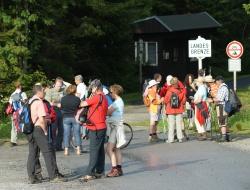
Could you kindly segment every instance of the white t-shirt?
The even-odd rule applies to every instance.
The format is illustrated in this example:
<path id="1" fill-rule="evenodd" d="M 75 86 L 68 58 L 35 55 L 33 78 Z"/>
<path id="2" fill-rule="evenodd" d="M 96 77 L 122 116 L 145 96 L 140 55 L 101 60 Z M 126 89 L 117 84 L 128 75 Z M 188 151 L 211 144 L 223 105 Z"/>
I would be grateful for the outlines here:
<path id="1" fill-rule="evenodd" d="M 21 93 L 21 100 L 24 101 L 28 99 L 26 93 L 25 92 L 21 92 L 21 90 L 20 89 L 16 89 L 11 95 L 9 99 L 9 103 L 12 104 L 13 101 L 12 96 L 12 95 Z"/>
<path id="2" fill-rule="evenodd" d="M 77 93 L 79 98 L 82 99 L 85 97 L 86 99 L 87 93 L 87 89 L 85 84 L 83 83 L 79 83 L 77 86 Z"/>
<path id="3" fill-rule="evenodd" d="M 207 98 L 207 89 L 205 85 L 203 83 L 202 85 L 198 87 L 198 89 L 195 94 L 194 96 L 194 100 L 198 100 L 196 99 L 201 98 L 202 101 L 205 101 Z"/>

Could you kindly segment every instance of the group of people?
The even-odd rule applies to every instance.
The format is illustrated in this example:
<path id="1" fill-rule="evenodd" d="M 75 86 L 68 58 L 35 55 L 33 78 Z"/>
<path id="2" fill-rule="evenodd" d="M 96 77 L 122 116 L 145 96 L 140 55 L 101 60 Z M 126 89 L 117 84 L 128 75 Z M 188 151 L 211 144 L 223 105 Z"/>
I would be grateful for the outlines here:
<path id="1" fill-rule="evenodd" d="M 76 151 L 77 156 L 81 154 L 81 131 L 87 131 L 88 138 L 90 142 L 89 149 L 89 163 L 86 175 L 79 179 L 85 182 L 93 179 L 102 177 L 104 175 L 105 155 L 104 143 L 107 139 L 107 153 L 111 161 L 112 168 L 106 177 L 117 177 L 123 175 L 122 164 L 122 157 L 120 148 L 125 142 L 125 136 L 123 126 L 123 116 L 124 104 L 121 96 L 123 92 L 122 86 L 115 84 L 105 89 L 100 80 L 96 79 L 91 82 L 88 87 L 84 84 L 82 75 L 78 75 L 74 77 L 76 85 L 65 83 L 61 77 L 57 77 L 52 87 L 38 83 L 33 86 L 33 94 L 31 98 L 27 97 L 26 93 L 22 91 L 22 87 L 20 82 L 15 83 L 16 90 L 10 97 L 9 103 L 13 105 L 17 103 L 24 104 L 28 102 L 30 109 L 31 120 L 34 126 L 33 132 L 27 135 L 29 146 L 29 154 L 27 164 L 27 168 L 30 184 L 39 183 L 43 181 L 41 173 L 41 167 L 39 159 L 40 151 L 43 154 L 50 181 L 55 182 L 66 181 L 65 176 L 59 172 L 56 160 L 56 151 L 64 150 L 64 155 L 69 156 L 69 142 L 72 131 L 77 148 Z M 11 117 L 12 122 L 11 139 L 12 146 L 17 145 L 17 133 L 19 129 L 17 118 L 15 115 L 19 110 L 14 106 L 14 111 Z M 80 122 L 80 115 L 86 110 L 86 121 Z"/>
<path id="2" fill-rule="evenodd" d="M 160 140 L 157 135 L 157 126 L 161 118 L 166 114 L 168 126 L 168 136 L 167 143 L 172 143 L 176 140 L 179 142 L 183 142 L 185 136 L 188 138 L 185 132 L 184 117 L 188 117 L 190 127 L 196 126 L 198 140 L 202 140 L 211 139 L 212 111 L 215 106 L 218 123 L 221 131 L 221 137 L 220 142 L 230 142 L 230 134 L 228 126 L 228 114 L 225 110 L 225 105 L 229 98 L 229 90 L 222 76 L 217 76 L 215 79 L 210 75 L 205 76 L 205 71 L 201 69 L 198 73 L 198 77 L 195 80 L 193 74 L 187 74 L 183 83 L 176 77 L 169 75 L 166 77 L 166 81 L 162 87 L 160 85 L 162 78 L 160 74 L 156 73 L 151 81 L 145 81 L 143 92 L 143 97 L 144 103 L 148 108 L 150 118 L 149 137 L 149 142 L 156 142 Z"/>

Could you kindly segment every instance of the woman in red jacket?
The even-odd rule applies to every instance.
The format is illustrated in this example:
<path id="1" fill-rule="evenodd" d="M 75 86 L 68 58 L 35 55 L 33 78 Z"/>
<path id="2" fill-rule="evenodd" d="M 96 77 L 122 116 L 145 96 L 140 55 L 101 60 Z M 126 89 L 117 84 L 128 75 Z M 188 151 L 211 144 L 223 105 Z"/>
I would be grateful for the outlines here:
<path id="1" fill-rule="evenodd" d="M 183 120 L 182 115 L 184 111 L 184 107 L 186 100 L 185 91 L 181 88 L 178 85 L 178 79 L 175 77 L 173 77 L 170 82 L 171 85 L 168 90 L 165 97 L 166 114 L 168 118 L 168 143 L 173 143 L 174 141 L 174 132 L 175 128 L 177 132 L 177 137 L 179 142 L 182 142 L 183 135 L 182 132 L 182 125 Z"/>

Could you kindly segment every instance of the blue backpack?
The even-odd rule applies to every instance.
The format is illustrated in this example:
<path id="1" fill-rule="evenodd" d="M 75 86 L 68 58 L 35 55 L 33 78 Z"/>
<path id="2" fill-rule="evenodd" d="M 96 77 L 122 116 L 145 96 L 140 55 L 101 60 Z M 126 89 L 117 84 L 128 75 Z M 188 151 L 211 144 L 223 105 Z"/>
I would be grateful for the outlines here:
<path id="1" fill-rule="evenodd" d="M 30 107 L 33 102 L 39 99 L 35 99 L 33 100 L 29 103 L 29 101 L 26 102 L 22 107 L 19 113 L 19 127 L 21 132 L 27 135 L 27 134 L 31 134 L 33 131 L 34 127 L 34 123 L 32 122 L 31 115 L 31 111 Z"/>

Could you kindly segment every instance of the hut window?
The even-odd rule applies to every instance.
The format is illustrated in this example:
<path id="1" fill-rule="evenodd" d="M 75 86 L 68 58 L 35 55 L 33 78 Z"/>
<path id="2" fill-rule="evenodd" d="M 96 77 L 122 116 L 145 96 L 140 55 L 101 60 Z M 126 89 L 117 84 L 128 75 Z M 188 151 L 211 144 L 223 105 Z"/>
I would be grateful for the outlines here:
<path id="1" fill-rule="evenodd" d="M 158 64 L 158 43 L 156 42 L 143 42 L 143 49 L 142 53 L 143 59 L 143 64 L 146 65 L 153 66 L 157 66 Z M 138 41 L 136 42 L 135 43 L 135 60 L 138 60 L 139 62 L 140 54 L 140 45 Z"/>
<path id="2" fill-rule="evenodd" d="M 158 43 L 156 42 L 146 42 L 145 49 L 146 50 L 145 55 L 145 64 L 148 65 L 153 66 L 157 66 L 158 64 Z"/>

